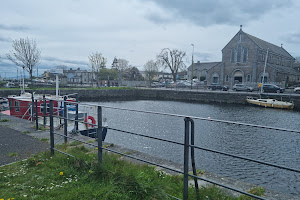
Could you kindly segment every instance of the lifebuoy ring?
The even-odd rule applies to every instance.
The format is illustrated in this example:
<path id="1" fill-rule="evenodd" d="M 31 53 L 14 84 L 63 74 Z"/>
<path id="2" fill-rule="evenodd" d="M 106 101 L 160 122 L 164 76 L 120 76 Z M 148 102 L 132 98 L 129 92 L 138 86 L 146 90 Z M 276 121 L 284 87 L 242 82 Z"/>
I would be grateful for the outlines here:
<path id="1" fill-rule="evenodd" d="M 85 117 L 85 121 L 84 119 L 85 123 L 85 126 L 87 130 L 90 126 L 91 127 L 93 128 L 95 124 L 96 126 L 96 119 L 95 121 L 94 117 L 90 116 Z M 89 121 L 90 119 L 92 124 L 89 123 Z"/>

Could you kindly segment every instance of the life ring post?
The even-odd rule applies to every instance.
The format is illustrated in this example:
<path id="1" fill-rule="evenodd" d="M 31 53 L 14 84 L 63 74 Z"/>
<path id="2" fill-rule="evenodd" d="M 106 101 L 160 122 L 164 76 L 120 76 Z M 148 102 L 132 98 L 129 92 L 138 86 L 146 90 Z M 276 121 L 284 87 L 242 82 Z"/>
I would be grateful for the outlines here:
<path id="1" fill-rule="evenodd" d="M 84 122 L 85 120 L 85 125 L 86 129 L 90 129 L 88 128 L 90 127 L 94 128 L 96 124 L 96 122 L 95 118 L 91 116 L 89 116 L 85 117 L 85 118 Z M 91 120 L 91 124 L 90 122 Z"/>

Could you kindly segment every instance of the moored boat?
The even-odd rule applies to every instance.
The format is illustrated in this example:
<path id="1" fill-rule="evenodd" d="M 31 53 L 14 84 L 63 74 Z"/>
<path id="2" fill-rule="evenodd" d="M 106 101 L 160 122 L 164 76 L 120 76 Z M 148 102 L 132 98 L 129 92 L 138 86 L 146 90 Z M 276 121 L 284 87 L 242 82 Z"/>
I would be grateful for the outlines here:
<path id="1" fill-rule="evenodd" d="M 259 107 L 273 108 L 288 109 L 292 110 L 294 108 L 294 104 L 293 102 L 281 101 L 274 99 L 266 99 L 251 97 L 247 97 L 246 101 L 250 104 L 252 105 L 261 106 Z"/>

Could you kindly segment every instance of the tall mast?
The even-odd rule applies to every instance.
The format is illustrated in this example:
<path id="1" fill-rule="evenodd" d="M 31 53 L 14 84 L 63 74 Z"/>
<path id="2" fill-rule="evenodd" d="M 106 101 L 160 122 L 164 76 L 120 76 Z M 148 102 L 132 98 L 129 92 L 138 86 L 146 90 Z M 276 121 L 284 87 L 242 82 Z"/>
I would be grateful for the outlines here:
<path id="1" fill-rule="evenodd" d="M 268 57 L 268 53 L 269 49 L 268 47 L 266 56 L 265 61 L 264 68 L 262 80 L 261 91 L 262 94 L 263 90 L 264 79 L 266 67 Z"/>

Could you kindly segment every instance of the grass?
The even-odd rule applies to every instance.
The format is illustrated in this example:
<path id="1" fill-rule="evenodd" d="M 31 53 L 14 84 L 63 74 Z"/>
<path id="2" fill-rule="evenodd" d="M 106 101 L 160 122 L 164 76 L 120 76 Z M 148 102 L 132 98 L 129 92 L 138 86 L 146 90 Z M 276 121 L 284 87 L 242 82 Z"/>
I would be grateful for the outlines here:
<path id="1" fill-rule="evenodd" d="M 128 162 L 115 155 L 107 154 L 103 154 L 103 161 L 101 165 L 98 164 L 96 151 L 86 149 L 83 145 L 70 148 L 70 145 L 64 145 L 66 144 L 55 147 L 72 155 L 76 155 L 76 159 L 56 152 L 53 157 L 49 152 L 33 156 L 27 160 L 8 165 L 0 168 L 0 198 L 7 199 L 11 198 L 20 199 L 37 199 L 41 200 L 56 199 L 103 199 L 112 200 L 116 199 L 129 200 L 138 200 L 142 199 L 147 200 L 159 200 L 172 199 L 166 194 L 182 198 L 183 185 L 181 176 L 172 176 L 156 170 L 155 168 L 147 165 L 139 165 Z M 225 193 L 220 189 L 214 186 L 200 188 L 200 199 L 238 200 L 243 200 L 243 196 L 239 199 Z M 195 190 L 192 188 L 189 189 L 189 199 L 196 199 Z"/>
<path id="2" fill-rule="evenodd" d="M 82 142 L 76 141 L 77 140 L 73 141 L 70 143 L 70 146 L 76 146 L 82 144 Z"/>
<path id="3" fill-rule="evenodd" d="M 31 132 L 32 131 L 24 131 L 21 133 L 26 134 L 27 134 Z"/>
<path id="4" fill-rule="evenodd" d="M 11 152 L 13 153 L 9 153 L 8 156 L 11 157 L 16 157 L 18 154 L 15 152 Z"/>
<path id="5" fill-rule="evenodd" d="M 48 142 L 50 140 L 47 138 L 46 138 L 39 139 L 43 142 Z"/>
<path id="6" fill-rule="evenodd" d="M 6 119 L 1 119 L 0 122 L 8 122 L 10 120 Z"/>

